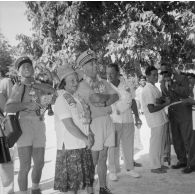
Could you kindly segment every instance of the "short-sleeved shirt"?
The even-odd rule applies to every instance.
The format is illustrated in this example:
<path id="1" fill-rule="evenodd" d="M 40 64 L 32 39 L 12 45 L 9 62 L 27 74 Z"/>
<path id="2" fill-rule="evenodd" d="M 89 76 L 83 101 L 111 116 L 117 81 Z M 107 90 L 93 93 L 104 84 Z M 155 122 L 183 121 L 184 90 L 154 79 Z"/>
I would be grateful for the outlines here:
<path id="1" fill-rule="evenodd" d="M 12 91 L 12 92 L 8 100 L 7 104 L 10 103 L 14 103 L 21 102 L 21 98 L 23 103 L 26 102 L 30 102 L 32 101 L 32 97 L 30 95 L 31 88 L 29 86 L 25 86 L 24 88 L 24 85 L 19 83 L 17 83 L 13 86 Z M 34 117 L 38 117 L 35 111 L 23 110 L 25 111 L 20 111 L 19 113 L 20 117 L 25 117 L 29 116 Z M 34 90 L 36 95 L 38 99 L 37 101 L 40 102 L 40 98 L 42 94 L 40 90 L 34 89 L 32 90 Z M 22 97 L 23 94 L 23 99 Z M 9 110 L 8 111 L 9 113 Z"/>
<path id="2" fill-rule="evenodd" d="M 117 87 L 112 84 L 111 85 L 117 92 L 119 96 L 119 100 L 112 105 L 112 112 L 111 117 L 114 123 L 133 123 L 133 118 L 131 106 L 132 104 L 132 99 L 134 98 L 134 94 L 131 93 L 131 89 L 130 91 L 126 91 L 130 89 L 129 88 L 126 82 L 125 83 L 125 79 L 121 77 L 120 79 L 120 83 L 119 83 L 118 87 Z M 118 113 L 117 114 L 117 109 L 120 112 Z"/>
<path id="3" fill-rule="evenodd" d="M 54 115 L 55 127 L 57 139 L 57 147 L 58 149 L 62 149 L 64 143 L 65 149 L 69 150 L 72 149 L 76 149 L 85 148 L 86 146 L 85 142 L 82 140 L 72 135 L 67 129 L 62 121 L 64 119 L 72 118 L 72 119 L 75 124 L 83 133 L 87 135 L 88 134 L 88 130 L 87 125 L 83 124 L 81 119 L 80 114 L 82 107 L 82 105 L 78 99 L 74 96 L 71 96 L 75 99 L 75 103 L 71 104 L 65 99 L 64 94 L 68 92 L 64 91 L 64 93 L 61 91 L 57 99 L 56 100 L 54 107 Z"/>
<path id="4" fill-rule="evenodd" d="M 88 83 L 84 80 L 79 84 L 79 87 L 77 91 L 77 92 L 86 102 L 90 107 L 92 120 L 94 118 L 102 117 L 100 116 L 105 116 L 109 115 L 110 108 L 108 107 L 96 107 L 91 104 L 89 100 L 89 97 L 93 94 L 95 93 Z M 101 93 L 103 94 L 115 94 L 117 93 L 106 80 L 102 79 L 101 81 L 102 81 L 105 87 L 104 92 Z"/>
<path id="5" fill-rule="evenodd" d="M 135 94 L 135 98 L 137 102 L 138 106 L 138 107 L 141 111 L 142 113 L 143 111 L 143 110 L 141 102 L 141 96 L 143 89 L 143 88 L 144 87 L 140 86 L 136 89 Z"/>
<path id="6" fill-rule="evenodd" d="M 147 123 L 150 128 L 154 128 L 155 127 L 160 126 L 168 122 L 168 119 L 166 114 L 163 108 L 162 110 L 152 113 L 149 112 L 148 105 L 151 104 L 156 105 L 156 99 L 161 97 L 161 93 L 158 88 L 154 85 L 150 84 L 152 83 L 147 83 L 145 87 L 143 89 L 141 97 L 141 101 L 143 108 L 144 114 L 146 118 Z"/>

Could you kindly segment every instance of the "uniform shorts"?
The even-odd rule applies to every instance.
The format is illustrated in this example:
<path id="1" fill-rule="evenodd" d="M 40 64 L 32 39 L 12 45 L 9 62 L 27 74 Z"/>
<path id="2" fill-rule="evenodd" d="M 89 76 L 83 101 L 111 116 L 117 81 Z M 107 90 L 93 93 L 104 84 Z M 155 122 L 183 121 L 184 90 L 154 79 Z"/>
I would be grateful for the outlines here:
<path id="1" fill-rule="evenodd" d="M 19 138 L 17 142 L 17 146 L 20 147 L 33 146 L 33 148 L 45 147 L 46 141 L 46 137 L 45 132 L 46 130 L 44 121 L 42 121 L 37 117 L 23 117 L 18 121 L 20 121 L 20 125 L 22 130 L 22 134 L 20 138 Z"/>
<path id="2" fill-rule="evenodd" d="M 95 141 L 93 146 L 91 150 L 95 151 L 99 151 L 103 150 L 104 147 L 111 147 L 115 146 L 115 127 L 110 116 L 108 115 L 106 116 L 104 116 L 93 119 L 90 128 L 91 126 L 91 129 L 94 134 Z"/>

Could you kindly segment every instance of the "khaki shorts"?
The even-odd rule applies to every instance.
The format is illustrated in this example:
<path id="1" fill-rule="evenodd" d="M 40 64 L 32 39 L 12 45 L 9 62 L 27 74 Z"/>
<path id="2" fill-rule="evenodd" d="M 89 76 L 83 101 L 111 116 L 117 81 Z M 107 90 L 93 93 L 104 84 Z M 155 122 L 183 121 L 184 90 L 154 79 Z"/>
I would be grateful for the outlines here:
<path id="1" fill-rule="evenodd" d="M 22 134 L 20 138 L 18 139 L 17 144 L 18 147 L 33 146 L 33 148 L 45 147 L 46 141 L 45 129 L 45 125 L 44 121 L 40 121 L 38 117 L 24 117 L 20 118 L 20 125 L 22 130 Z"/>
<path id="2" fill-rule="evenodd" d="M 100 151 L 103 150 L 104 147 L 111 147 L 115 146 L 115 130 L 114 125 L 110 116 L 103 116 L 101 117 L 100 117 L 93 119 L 91 125 L 91 129 L 95 136 L 95 140 L 94 144 L 92 148 L 92 150 L 96 151 Z"/>

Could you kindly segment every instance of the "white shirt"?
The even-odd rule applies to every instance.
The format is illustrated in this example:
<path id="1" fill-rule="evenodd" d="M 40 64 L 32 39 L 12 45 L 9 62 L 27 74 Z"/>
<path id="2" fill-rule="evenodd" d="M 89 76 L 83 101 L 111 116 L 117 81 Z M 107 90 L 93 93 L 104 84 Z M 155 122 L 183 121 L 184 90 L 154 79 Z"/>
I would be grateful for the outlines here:
<path id="1" fill-rule="evenodd" d="M 161 93 L 158 88 L 150 83 L 147 83 L 142 92 L 141 99 L 141 101 L 148 126 L 151 128 L 157 127 L 162 125 L 168 122 L 168 119 L 166 114 L 163 108 L 162 110 L 152 113 L 150 113 L 148 109 L 148 104 L 152 104 L 156 105 L 156 99 L 161 97 Z"/>
<path id="2" fill-rule="evenodd" d="M 58 98 L 56 100 L 54 107 L 54 118 L 56 134 L 57 142 L 57 147 L 58 149 L 62 149 L 64 142 L 65 149 L 67 150 L 84 148 L 87 146 L 86 145 L 84 141 L 72 135 L 66 128 L 62 121 L 64 119 L 68 118 L 72 118 L 72 119 L 76 126 L 78 126 L 83 133 L 87 135 L 88 133 L 88 126 L 83 124 L 82 121 L 80 114 L 82 109 L 82 106 L 78 99 L 74 97 L 74 99 L 76 102 L 76 104 L 69 104 L 63 95 L 68 92 L 66 92 L 62 93 L 62 90 L 59 94 Z"/>
<path id="3" fill-rule="evenodd" d="M 137 106 L 139 110 L 140 108 L 142 112 L 143 110 L 141 102 L 141 95 L 144 87 L 140 86 L 136 89 L 135 94 L 135 98 L 137 102 Z"/>
<path id="4" fill-rule="evenodd" d="M 134 96 L 134 95 L 131 90 L 131 89 L 128 85 L 124 78 L 121 77 L 120 79 L 120 83 L 119 83 L 118 87 L 114 86 L 111 82 L 111 85 L 116 92 L 117 90 L 117 92 L 119 96 L 119 100 L 113 104 L 111 105 L 112 109 L 112 114 L 110 115 L 114 123 L 133 123 L 134 121 L 132 113 L 131 104 L 132 106 L 132 100 Z"/>

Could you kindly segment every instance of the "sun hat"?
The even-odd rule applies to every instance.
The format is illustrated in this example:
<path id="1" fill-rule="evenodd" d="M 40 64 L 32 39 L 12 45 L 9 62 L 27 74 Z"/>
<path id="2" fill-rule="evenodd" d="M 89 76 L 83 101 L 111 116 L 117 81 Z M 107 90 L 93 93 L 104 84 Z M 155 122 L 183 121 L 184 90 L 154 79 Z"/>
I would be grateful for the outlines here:
<path id="1" fill-rule="evenodd" d="M 57 70 L 57 75 L 60 81 L 61 81 L 69 75 L 73 73 L 74 73 L 76 72 L 72 69 L 74 68 L 64 66 L 60 66 Z"/>

